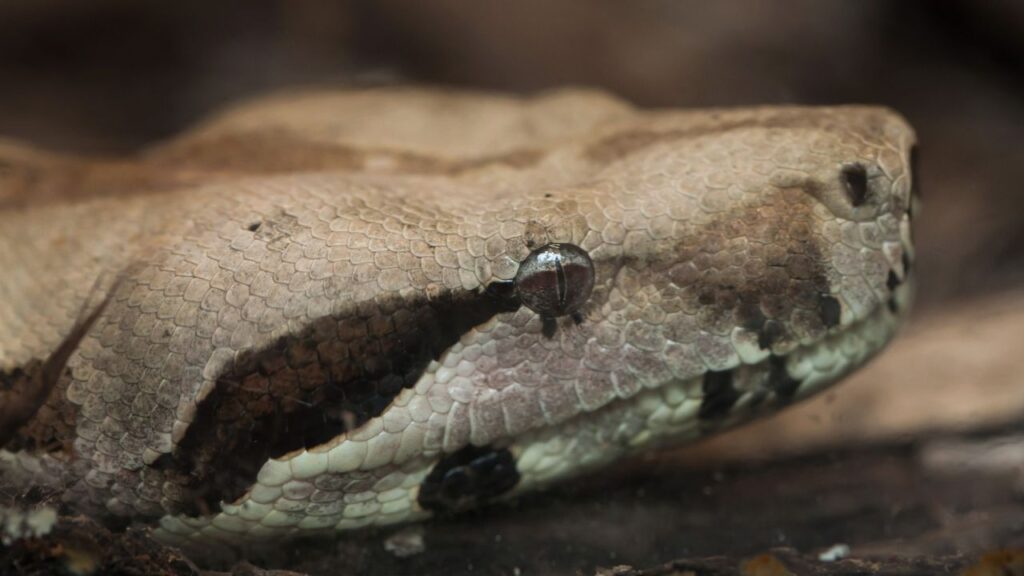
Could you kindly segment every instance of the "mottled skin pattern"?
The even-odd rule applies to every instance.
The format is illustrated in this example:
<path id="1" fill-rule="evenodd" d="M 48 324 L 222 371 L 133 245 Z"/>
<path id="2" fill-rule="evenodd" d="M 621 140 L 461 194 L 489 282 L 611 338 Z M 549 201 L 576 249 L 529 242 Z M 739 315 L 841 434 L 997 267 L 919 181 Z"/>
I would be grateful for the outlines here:
<path id="1" fill-rule="evenodd" d="M 610 97 L 590 92 L 562 92 L 532 99 L 408 90 L 290 95 L 241 107 L 137 158 L 114 161 L 53 156 L 0 143 L 0 428 L 0 493 L 58 497 L 70 508 L 106 518 L 160 521 L 159 535 L 175 543 L 233 541 L 401 521 L 429 514 L 416 500 L 421 482 L 442 457 L 471 445 L 509 452 L 519 468 L 514 493 L 600 464 L 662 438 L 693 438 L 802 397 L 862 363 L 888 340 L 908 303 L 912 130 L 891 110 L 865 107 L 638 111 Z M 544 318 L 499 294 L 531 250 L 551 242 L 578 244 L 593 258 L 597 283 L 579 322 L 559 317 L 554 335 L 544 335 Z"/>

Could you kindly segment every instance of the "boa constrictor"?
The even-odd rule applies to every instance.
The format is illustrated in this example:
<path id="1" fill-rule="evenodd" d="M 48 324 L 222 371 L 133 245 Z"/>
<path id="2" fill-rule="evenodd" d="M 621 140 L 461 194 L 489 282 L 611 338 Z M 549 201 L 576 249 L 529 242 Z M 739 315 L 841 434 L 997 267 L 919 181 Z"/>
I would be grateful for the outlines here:
<path id="1" fill-rule="evenodd" d="M 690 111 L 637 109 L 599 92 L 565 91 L 529 98 L 408 89 L 291 94 L 242 105 L 161 146 L 127 159 L 85 159 L 46 153 L 9 143 L 0 146 L 0 491 L 23 501 L 44 500 L 110 521 L 153 522 L 157 537 L 174 544 L 235 544 L 413 520 L 502 498 L 604 465 L 663 440 L 699 437 L 807 397 L 862 364 L 890 340 L 910 301 L 913 131 L 898 114 L 875 107 L 771 107 Z"/>

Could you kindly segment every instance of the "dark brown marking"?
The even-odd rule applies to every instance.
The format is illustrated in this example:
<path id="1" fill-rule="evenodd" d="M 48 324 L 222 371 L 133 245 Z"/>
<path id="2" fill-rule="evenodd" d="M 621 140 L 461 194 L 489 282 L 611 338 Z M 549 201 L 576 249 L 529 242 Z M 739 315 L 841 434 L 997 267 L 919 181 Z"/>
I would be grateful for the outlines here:
<path id="1" fill-rule="evenodd" d="M 785 358 L 783 357 L 772 355 L 769 360 L 769 374 L 768 387 L 772 389 L 780 402 L 790 402 L 801 385 L 801 381 L 795 379 L 790 376 L 786 368 Z"/>
<path id="2" fill-rule="evenodd" d="M 0 392 L 2 392 L 10 390 L 27 378 L 27 373 L 24 367 L 18 366 L 9 371 L 0 371 Z"/>
<path id="3" fill-rule="evenodd" d="M 605 164 L 626 157 L 645 148 L 664 142 L 695 136 L 712 132 L 710 128 L 697 133 L 686 130 L 657 131 L 643 130 L 631 130 L 617 133 L 601 140 L 589 146 L 584 153 L 586 158 L 594 163 Z"/>
<path id="4" fill-rule="evenodd" d="M 555 336 L 558 326 L 556 318 L 545 316 L 541 317 L 542 325 L 542 335 L 549 340 Z"/>
<path id="5" fill-rule="evenodd" d="M 891 291 L 895 290 L 902 283 L 897 276 L 894 271 L 890 270 L 888 273 L 886 283 L 887 288 Z"/>
<path id="6" fill-rule="evenodd" d="M 825 326 L 829 328 L 840 325 L 841 315 L 841 304 L 836 298 L 828 294 L 821 294 L 818 307 L 820 319 Z"/>
<path id="7" fill-rule="evenodd" d="M 220 136 L 169 144 L 150 152 L 137 161 L 87 161 L 75 159 L 30 160 L 13 164 L 0 187 L 0 209 L 82 200 L 99 197 L 165 193 L 214 181 L 234 174 L 274 174 L 301 171 L 334 170 L 359 171 L 369 158 L 388 158 L 394 163 L 396 172 L 422 174 L 456 175 L 497 166 L 525 169 L 541 161 L 546 153 L 542 150 L 522 149 L 470 159 L 451 159 L 427 156 L 399 150 L 364 149 L 339 144 L 315 143 L 281 129 L 231 133 Z"/>
<path id="8" fill-rule="evenodd" d="M 712 135 L 717 135 L 728 131 L 759 127 L 777 127 L 790 129 L 805 125 L 820 128 L 820 118 L 809 117 L 805 114 L 798 114 L 788 111 L 780 111 L 775 115 L 768 117 L 749 118 L 741 120 L 725 121 L 710 117 L 708 123 L 699 123 L 680 129 L 663 130 L 637 129 L 624 130 L 607 136 L 589 145 L 583 152 L 583 156 L 591 162 L 602 164 L 618 161 L 652 146 L 663 143 Z"/>
<path id="9" fill-rule="evenodd" d="M 740 325 L 745 329 L 758 334 L 758 345 L 763 350 L 769 349 L 776 342 L 785 336 L 785 329 L 779 321 L 767 318 L 761 310 L 756 298 L 742 298 L 736 312 Z"/>
<path id="10" fill-rule="evenodd" d="M 371 158 L 388 158 L 393 162 L 396 172 L 428 174 L 459 174 L 496 166 L 506 166 L 516 169 L 527 168 L 539 162 L 544 156 L 544 151 L 532 149 L 520 149 L 483 157 L 456 160 L 419 154 L 398 149 L 384 149 L 362 148 L 340 143 L 315 142 L 285 130 L 267 129 L 235 132 L 172 144 L 156 151 L 146 161 L 155 166 L 189 167 L 193 169 L 238 171 L 249 173 L 279 173 L 315 170 L 334 170 L 359 171 Z"/>
<path id="11" fill-rule="evenodd" d="M 31 363 L 20 370 L 16 369 L 0 379 L 0 447 L 4 447 L 14 438 L 17 431 L 34 418 L 47 400 L 65 371 L 68 360 L 108 305 L 121 280 L 119 276 L 102 300 L 93 308 L 77 321 L 55 350 L 44 360 Z M 19 439 L 19 449 L 55 444 L 52 438 L 36 438 L 31 434 Z M 15 378 L 15 374 L 20 374 L 20 378 Z"/>
<path id="12" fill-rule="evenodd" d="M 747 299 L 742 299 L 739 304 L 736 311 L 738 319 L 743 328 L 755 332 L 760 332 L 764 329 L 767 319 L 755 300 Z M 709 294 L 704 297 L 707 301 L 714 301 L 715 298 Z"/>
<path id="13" fill-rule="evenodd" d="M 59 157 L 51 157 L 44 159 L 27 159 L 15 165 L 12 173 L 0 184 L 0 210 L 17 209 L 25 207 L 61 203 L 74 203 L 94 198 L 115 196 L 122 197 L 178 191 L 185 187 L 211 181 L 211 176 L 188 171 L 166 170 L 126 160 L 87 160 Z"/>
<path id="14" fill-rule="evenodd" d="M 703 420 L 713 420 L 725 417 L 739 398 L 740 394 L 733 386 L 733 373 L 730 369 L 725 371 L 709 371 L 705 373 L 702 387 L 704 396 L 698 412 L 698 417 Z"/>
<path id="15" fill-rule="evenodd" d="M 758 341 L 759 347 L 763 350 L 769 350 L 771 346 L 785 335 L 785 329 L 781 323 L 773 319 L 767 320 L 758 335 L 759 337 Z"/>
<path id="16" fill-rule="evenodd" d="M 228 371 L 219 377 L 212 392 L 198 405 L 193 423 L 172 454 L 162 455 L 154 465 L 185 486 L 189 494 L 180 511 L 200 515 L 203 506 L 213 508 L 221 501 L 236 501 L 254 482 L 259 469 L 268 460 L 302 448 L 317 446 L 380 415 L 401 391 L 415 384 L 431 360 L 437 358 L 467 331 L 497 314 L 518 309 L 511 283 L 494 283 L 481 293 L 465 292 L 404 301 L 397 298 L 381 303 L 373 310 L 351 310 L 342 316 L 322 318 L 297 334 L 281 339 L 271 346 L 243 354 Z"/>
<path id="17" fill-rule="evenodd" d="M 272 129 L 266 130 L 232 132 L 200 139 L 194 139 L 176 142 L 155 150 L 144 161 L 151 166 L 214 170 L 245 171 L 251 173 L 273 173 L 297 170 L 323 170 L 328 169 L 351 170 L 362 166 L 365 158 L 364 151 L 347 146 L 323 143 L 302 139 L 285 130 Z"/>

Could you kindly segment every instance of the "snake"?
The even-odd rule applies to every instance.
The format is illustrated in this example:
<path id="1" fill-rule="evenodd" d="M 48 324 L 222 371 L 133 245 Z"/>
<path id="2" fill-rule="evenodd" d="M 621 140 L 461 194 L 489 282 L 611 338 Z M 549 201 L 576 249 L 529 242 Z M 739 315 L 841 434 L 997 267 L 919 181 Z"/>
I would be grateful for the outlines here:
<path id="1" fill-rule="evenodd" d="M 12 141 L 0 142 L 0 490 L 8 500 L 45 502 L 116 525 L 143 524 L 161 541 L 183 547 L 243 546 L 453 514 L 603 469 L 650 447 L 695 440 L 801 401 L 866 363 L 892 339 L 912 303 L 912 222 L 919 196 L 913 182 L 914 131 L 897 112 L 878 106 L 773 106 L 702 109 L 641 109 L 598 90 L 568 89 L 526 96 L 407 87 L 286 92 L 237 105 L 164 142 L 125 157 L 88 157 L 50 152 Z"/>

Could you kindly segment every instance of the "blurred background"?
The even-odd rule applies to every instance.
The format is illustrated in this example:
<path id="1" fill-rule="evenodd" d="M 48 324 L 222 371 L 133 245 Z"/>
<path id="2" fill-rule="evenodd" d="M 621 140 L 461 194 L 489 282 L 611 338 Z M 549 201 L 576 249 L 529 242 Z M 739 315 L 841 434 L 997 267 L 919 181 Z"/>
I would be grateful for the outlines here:
<path id="1" fill-rule="evenodd" d="M 426 526 L 427 551 L 409 560 L 386 553 L 379 539 L 337 544 L 354 574 L 369 566 L 425 572 L 491 566 L 495 573 L 568 573 L 624 563 L 647 568 L 676 558 L 751 554 L 780 545 L 810 554 L 836 543 L 849 543 L 854 553 L 963 558 L 1004 546 L 1024 546 L 1024 157 L 1024 0 L 849 0 L 724 1 L 672 0 L 367 1 L 249 0 L 244 2 L 101 0 L 0 0 L 0 135 L 47 149 L 98 156 L 129 155 L 238 100 L 278 89 L 410 83 L 529 93 L 570 85 L 601 87 L 643 107 L 869 103 L 894 107 L 916 127 L 921 145 L 920 181 L 926 211 L 916 223 L 918 300 L 913 320 L 899 341 L 864 373 L 811 403 L 700 445 L 647 457 L 576 488 L 566 488 L 522 502 L 517 515 L 493 512 Z"/>
<path id="2" fill-rule="evenodd" d="M 123 154 L 172 135 L 211 112 L 252 95 L 292 87 L 413 82 L 527 93 L 568 85 L 603 87 L 641 106 L 727 106 L 781 103 L 880 103 L 896 108 L 917 128 L 922 145 L 922 183 L 929 215 L 917 229 L 922 247 L 920 306 L 926 307 L 1024 280 L 1022 167 L 1024 159 L 1024 3 L 1019 0 L 813 0 L 701 2 L 697 0 L 519 0 L 515 2 L 444 0 L 309 1 L 251 0 L 244 2 L 96 0 L 0 0 L 0 134 L 57 150 L 96 154 Z"/>

